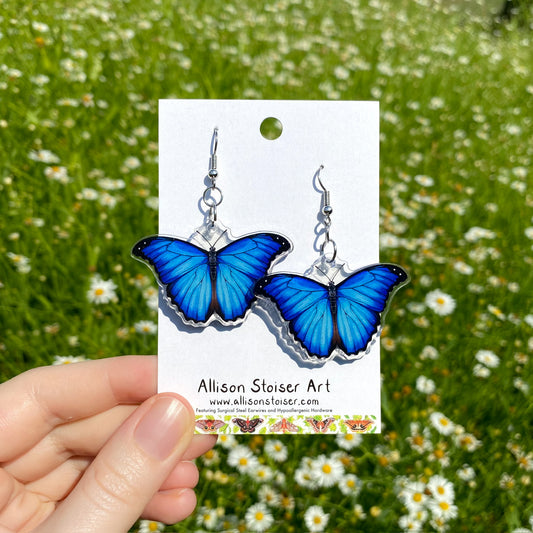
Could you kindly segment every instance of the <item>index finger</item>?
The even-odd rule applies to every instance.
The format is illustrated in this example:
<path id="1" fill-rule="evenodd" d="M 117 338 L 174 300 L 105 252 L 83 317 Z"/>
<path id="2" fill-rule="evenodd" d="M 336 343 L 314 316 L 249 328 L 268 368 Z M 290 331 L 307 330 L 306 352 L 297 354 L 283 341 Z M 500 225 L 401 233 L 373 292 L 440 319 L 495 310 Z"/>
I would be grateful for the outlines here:
<path id="1" fill-rule="evenodd" d="M 95 415 L 119 404 L 139 404 L 157 392 L 157 361 L 155 356 L 124 356 L 112 358 L 88 361 L 58 366 L 39 367 L 26 372 L 0 385 L 0 432 L 2 439 L 0 446 L 0 463 L 28 450 L 55 427 L 60 424 Z"/>

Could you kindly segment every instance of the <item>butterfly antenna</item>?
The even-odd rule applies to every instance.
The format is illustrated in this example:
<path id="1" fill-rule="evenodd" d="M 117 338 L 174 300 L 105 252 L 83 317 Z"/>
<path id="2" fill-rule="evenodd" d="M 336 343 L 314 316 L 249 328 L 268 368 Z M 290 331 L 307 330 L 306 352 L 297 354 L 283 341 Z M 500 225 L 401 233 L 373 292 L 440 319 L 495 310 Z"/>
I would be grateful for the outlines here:
<path id="1" fill-rule="evenodd" d="M 210 247 L 212 246 L 208 239 L 198 230 L 196 230 L 196 233 L 202 237 Z"/>
<path id="2" fill-rule="evenodd" d="M 339 265 L 338 264 L 335 274 L 331 277 L 323 270 L 317 265 L 316 264 L 314 265 L 316 269 L 324 275 L 329 281 L 333 282 L 334 279 L 337 275 L 342 269 L 345 265 L 345 263 L 343 263 Z"/>

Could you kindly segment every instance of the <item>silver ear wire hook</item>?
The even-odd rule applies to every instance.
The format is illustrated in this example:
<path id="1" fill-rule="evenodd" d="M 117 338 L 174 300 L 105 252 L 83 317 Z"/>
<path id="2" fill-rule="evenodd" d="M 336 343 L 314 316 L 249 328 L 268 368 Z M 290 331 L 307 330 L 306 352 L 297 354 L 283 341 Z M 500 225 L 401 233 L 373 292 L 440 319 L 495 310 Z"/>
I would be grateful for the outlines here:
<path id="1" fill-rule="evenodd" d="M 325 238 L 320 248 L 320 255 L 329 263 L 333 263 L 336 257 L 337 251 L 336 243 L 330 238 L 329 231 L 331 224 L 331 216 L 333 212 L 330 199 L 330 193 L 323 184 L 320 178 L 320 173 L 324 166 L 322 163 L 316 173 L 317 180 L 323 190 L 322 197 L 322 206 L 321 213 L 323 214 L 324 218 L 323 222 L 325 227 L 324 234 L 325 232 Z M 332 254 L 330 258 L 326 257 L 326 246 L 330 245 L 332 249 Z"/>
<path id="2" fill-rule="evenodd" d="M 218 176 L 217 163 L 217 158 L 216 154 L 218 146 L 218 127 L 215 127 L 213 132 L 212 147 L 210 158 L 210 168 L 208 172 L 208 176 L 212 184 L 206 188 L 203 194 L 202 199 L 204 203 L 209 209 L 209 220 L 212 227 L 217 220 L 217 207 L 222 202 L 223 196 L 222 192 L 216 185 L 216 180 Z"/>

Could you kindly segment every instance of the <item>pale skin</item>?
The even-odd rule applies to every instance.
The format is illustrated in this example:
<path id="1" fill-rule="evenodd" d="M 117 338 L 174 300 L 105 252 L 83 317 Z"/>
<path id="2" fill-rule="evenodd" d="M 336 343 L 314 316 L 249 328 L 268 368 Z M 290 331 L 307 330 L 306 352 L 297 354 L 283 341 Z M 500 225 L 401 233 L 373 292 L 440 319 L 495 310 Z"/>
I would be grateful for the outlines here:
<path id="1" fill-rule="evenodd" d="M 156 394 L 157 360 L 151 356 L 126 356 L 30 370 L 0 385 L 0 533 L 97 533 L 126 533 L 139 517 L 170 523 L 181 521 L 192 512 L 196 504 L 194 488 L 198 480 L 198 471 L 192 460 L 205 452 L 215 444 L 216 438 L 210 435 L 194 435 L 194 412 L 186 400 L 174 393 Z"/>

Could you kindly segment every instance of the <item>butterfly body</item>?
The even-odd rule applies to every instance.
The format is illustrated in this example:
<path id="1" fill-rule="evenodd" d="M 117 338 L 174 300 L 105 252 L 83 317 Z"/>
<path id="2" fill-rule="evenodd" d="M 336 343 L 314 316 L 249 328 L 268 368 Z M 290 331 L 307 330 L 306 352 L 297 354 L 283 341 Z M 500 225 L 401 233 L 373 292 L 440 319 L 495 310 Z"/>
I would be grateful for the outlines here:
<path id="1" fill-rule="evenodd" d="M 408 276 L 399 266 L 387 264 L 376 264 L 350 274 L 347 278 L 336 284 L 331 280 L 325 284 L 310 278 L 294 274 L 273 274 L 260 279 L 256 286 L 256 293 L 273 301 L 288 325 L 291 336 L 304 350 L 309 357 L 328 358 L 337 350 L 349 356 L 354 356 L 366 350 L 381 326 L 381 319 L 393 290 L 407 281 Z"/>
<path id="2" fill-rule="evenodd" d="M 225 325 L 236 325 L 244 319 L 255 297 L 253 290 L 256 281 L 267 273 L 272 264 L 291 249 L 290 242 L 282 236 L 274 233 L 258 233 L 245 236 L 229 243 L 217 250 L 214 244 L 209 244 L 209 248 L 205 249 L 193 243 L 179 238 L 156 235 L 142 239 L 133 247 L 132 255 L 146 263 L 153 269 L 170 305 L 174 308 L 186 323 L 196 326 L 204 326 L 216 320 Z"/>

